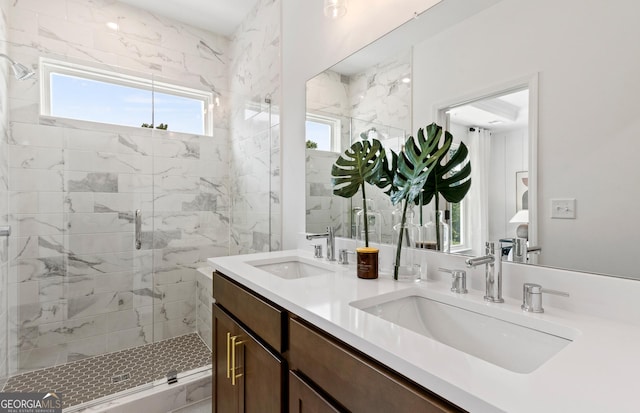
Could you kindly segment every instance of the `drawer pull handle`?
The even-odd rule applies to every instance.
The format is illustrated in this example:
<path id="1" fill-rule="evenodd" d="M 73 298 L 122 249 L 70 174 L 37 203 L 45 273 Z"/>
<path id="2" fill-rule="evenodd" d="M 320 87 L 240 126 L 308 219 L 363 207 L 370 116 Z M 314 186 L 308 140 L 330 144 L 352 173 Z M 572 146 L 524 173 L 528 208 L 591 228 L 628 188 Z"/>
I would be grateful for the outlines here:
<path id="1" fill-rule="evenodd" d="M 243 344 L 245 341 L 235 341 L 241 336 L 232 336 L 231 339 L 231 377 L 232 385 L 235 386 L 237 382 L 236 378 L 242 377 L 243 373 L 237 373 L 238 367 L 237 368 L 236 351 L 236 347 Z"/>
<path id="2" fill-rule="evenodd" d="M 227 374 L 227 378 L 230 378 L 230 364 L 231 366 L 230 359 L 230 351 L 231 333 L 227 331 L 226 340 L 226 350 Z"/>

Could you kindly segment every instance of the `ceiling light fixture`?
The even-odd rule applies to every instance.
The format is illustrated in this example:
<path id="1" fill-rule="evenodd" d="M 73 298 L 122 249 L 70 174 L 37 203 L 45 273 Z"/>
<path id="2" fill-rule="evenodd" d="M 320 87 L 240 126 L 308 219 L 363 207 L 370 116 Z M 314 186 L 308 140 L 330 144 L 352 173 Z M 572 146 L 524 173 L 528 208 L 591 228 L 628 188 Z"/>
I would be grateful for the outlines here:
<path id="1" fill-rule="evenodd" d="M 347 0 L 324 0 L 324 12 L 325 16 L 335 19 L 339 18 L 345 15 L 347 11 Z"/>

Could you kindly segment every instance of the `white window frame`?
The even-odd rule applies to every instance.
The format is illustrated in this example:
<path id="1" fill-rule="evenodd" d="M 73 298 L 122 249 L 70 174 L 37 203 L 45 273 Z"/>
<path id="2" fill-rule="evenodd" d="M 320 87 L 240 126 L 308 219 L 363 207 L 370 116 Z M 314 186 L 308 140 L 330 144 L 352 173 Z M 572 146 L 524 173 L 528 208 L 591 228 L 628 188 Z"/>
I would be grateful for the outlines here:
<path id="1" fill-rule="evenodd" d="M 341 121 L 339 118 L 330 116 L 328 115 L 310 112 L 307 111 L 305 121 L 310 121 L 329 125 L 331 128 L 331 133 L 330 152 L 335 152 L 339 153 L 342 152 L 341 137 L 342 133 L 341 126 Z"/>
<path id="2" fill-rule="evenodd" d="M 203 118 L 204 123 L 203 128 L 205 136 L 213 136 L 213 120 L 214 92 L 206 91 L 154 80 L 154 79 L 130 74 L 126 74 L 109 70 L 46 58 L 40 58 L 40 112 L 42 116 L 48 116 L 52 117 L 51 112 L 51 74 L 57 74 L 64 75 L 118 85 L 194 99 L 202 101 L 205 112 Z M 133 126 L 117 124 L 118 126 L 131 127 Z M 88 122 L 105 123 L 98 121 L 90 121 Z M 188 132 L 173 131 L 177 133 L 186 133 Z"/>

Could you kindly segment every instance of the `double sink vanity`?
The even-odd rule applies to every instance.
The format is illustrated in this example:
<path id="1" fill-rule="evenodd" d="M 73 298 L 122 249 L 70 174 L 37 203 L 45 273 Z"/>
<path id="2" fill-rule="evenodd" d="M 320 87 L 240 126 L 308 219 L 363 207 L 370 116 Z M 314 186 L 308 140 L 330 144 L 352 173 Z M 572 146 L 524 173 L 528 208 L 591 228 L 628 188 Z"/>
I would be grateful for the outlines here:
<path id="1" fill-rule="evenodd" d="M 484 301 L 478 280 L 482 280 L 482 270 L 469 270 L 472 287 L 466 295 L 451 291 L 452 281 L 432 275 L 417 283 L 400 283 L 384 277 L 374 280 L 358 280 L 354 264 L 344 265 L 314 257 L 310 250 L 293 250 L 209 259 L 214 271 L 214 351 L 216 356 L 214 394 L 215 402 L 226 393 L 227 375 L 246 387 L 235 396 L 244 411 L 249 411 L 251 389 L 260 388 L 252 374 L 265 372 L 270 389 L 257 396 L 263 404 L 265 397 L 275 397 L 273 411 L 310 411 L 373 411 L 571 412 L 637 411 L 640 403 L 633 386 L 640 361 L 636 343 L 640 343 L 640 327 L 631 317 L 618 320 L 610 310 L 598 317 L 596 301 L 590 311 L 580 311 L 585 302 L 607 294 L 598 284 L 601 280 L 575 287 L 570 298 L 545 300 L 545 313 L 524 312 L 521 307 L 523 296 L 515 297 L 515 285 L 506 289 L 504 304 Z M 505 281 L 547 282 L 546 277 L 571 277 L 571 272 L 539 268 L 505 265 Z M 277 361 L 273 371 L 251 358 L 254 351 L 242 346 L 251 338 L 268 354 L 264 360 Z M 432 259 L 457 258 L 441 254 L 430 257 L 430 270 L 437 270 Z M 610 283 L 622 283 L 605 288 L 625 288 L 624 279 L 609 279 Z M 227 319 L 239 324 L 240 330 L 230 331 Z M 460 265 L 445 261 L 436 265 Z M 232 411 L 226 407 L 217 411 Z"/>

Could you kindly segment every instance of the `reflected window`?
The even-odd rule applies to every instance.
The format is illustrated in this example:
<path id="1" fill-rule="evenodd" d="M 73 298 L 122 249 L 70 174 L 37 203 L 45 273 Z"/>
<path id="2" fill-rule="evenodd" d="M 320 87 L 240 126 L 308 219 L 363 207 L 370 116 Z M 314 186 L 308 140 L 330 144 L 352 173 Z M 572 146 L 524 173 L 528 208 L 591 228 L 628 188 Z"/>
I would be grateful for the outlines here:
<path id="1" fill-rule="evenodd" d="M 43 115 L 72 119 L 135 127 L 154 127 L 171 131 L 201 135 L 212 135 L 212 125 L 213 93 L 160 82 L 155 82 L 150 78 L 137 77 L 115 72 L 46 59 L 42 59 L 41 64 L 43 90 L 41 111 Z"/>
<path id="2" fill-rule="evenodd" d="M 306 131 L 305 134 L 307 141 L 307 148 L 335 152 L 341 152 L 340 139 L 340 120 L 329 116 L 307 113 L 305 127 Z"/>
<path id="3" fill-rule="evenodd" d="M 451 203 L 450 206 L 451 246 L 451 252 L 457 252 L 466 250 L 471 248 L 470 236 L 467 225 L 468 219 L 467 206 L 464 199 L 458 203 Z M 449 158 L 454 155 L 458 148 L 459 147 L 452 147 L 449 152 Z M 461 170 L 463 165 L 452 168 L 451 175 Z"/>

